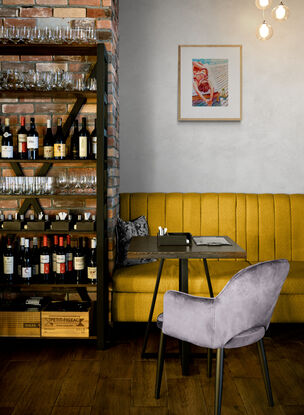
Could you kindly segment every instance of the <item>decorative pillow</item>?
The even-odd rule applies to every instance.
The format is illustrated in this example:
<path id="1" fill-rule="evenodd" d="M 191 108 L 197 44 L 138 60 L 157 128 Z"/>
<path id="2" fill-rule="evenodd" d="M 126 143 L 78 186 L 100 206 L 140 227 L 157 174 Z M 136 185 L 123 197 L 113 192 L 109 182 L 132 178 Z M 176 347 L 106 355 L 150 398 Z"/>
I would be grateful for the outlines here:
<path id="1" fill-rule="evenodd" d="M 118 217 L 116 226 L 117 242 L 117 261 L 118 265 L 123 266 L 135 265 L 140 264 L 146 263 L 154 261 L 154 259 L 127 259 L 127 254 L 131 238 L 134 236 L 145 236 L 149 235 L 148 226 L 145 216 L 141 216 L 132 221 L 124 221 Z"/>

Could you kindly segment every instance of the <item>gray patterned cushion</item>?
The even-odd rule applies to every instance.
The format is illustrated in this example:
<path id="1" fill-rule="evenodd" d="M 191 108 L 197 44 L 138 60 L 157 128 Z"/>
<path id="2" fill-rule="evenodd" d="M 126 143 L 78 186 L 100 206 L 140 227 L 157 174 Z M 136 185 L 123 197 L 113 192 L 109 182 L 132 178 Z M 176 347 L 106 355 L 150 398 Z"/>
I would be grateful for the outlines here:
<path id="1" fill-rule="evenodd" d="M 117 244 L 117 264 L 120 266 L 125 266 L 136 265 L 151 262 L 155 260 L 151 259 L 127 259 L 127 254 L 131 238 L 134 236 L 145 236 L 149 235 L 148 226 L 145 216 L 141 216 L 132 221 L 124 221 L 118 217 L 116 226 Z"/>

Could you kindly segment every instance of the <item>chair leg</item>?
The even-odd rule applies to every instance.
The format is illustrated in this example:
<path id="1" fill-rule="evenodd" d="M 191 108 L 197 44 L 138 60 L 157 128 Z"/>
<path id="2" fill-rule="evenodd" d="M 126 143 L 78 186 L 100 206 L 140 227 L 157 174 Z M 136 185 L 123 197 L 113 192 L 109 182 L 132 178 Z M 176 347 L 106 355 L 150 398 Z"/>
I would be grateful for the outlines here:
<path id="1" fill-rule="evenodd" d="M 207 352 L 207 377 L 209 377 L 209 379 L 212 375 L 212 349 L 209 349 L 208 347 Z"/>
<path id="2" fill-rule="evenodd" d="M 270 380 L 268 367 L 265 350 L 264 348 L 263 339 L 262 339 L 258 342 L 257 343 L 258 349 L 261 366 L 267 395 L 269 406 L 274 406 L 273 398 L 272 393 L 271 384 Z"/>
<path id="3" fill-rule="evenodd" d="M 161 385 L 163 368 L 164 364 L 164 357 L 165 349 L 166 337 L 162 331 L 161 329 L 160 341 L 159 346 L 158 356 L 157 367 L 156 377 L 155 392 L 155 398 L 159 400 Z"/>
<path id="4" fill-rule="evenodd" d="M 223 377 L 224 355 L 224 349 L 222 348 L 218 348 L 217 350 L 216 365 L 216 370 L 215 391 L 215 406 L 214 415 L 220 415 L 221 413 L 222 392 L 223 384 Z"/>

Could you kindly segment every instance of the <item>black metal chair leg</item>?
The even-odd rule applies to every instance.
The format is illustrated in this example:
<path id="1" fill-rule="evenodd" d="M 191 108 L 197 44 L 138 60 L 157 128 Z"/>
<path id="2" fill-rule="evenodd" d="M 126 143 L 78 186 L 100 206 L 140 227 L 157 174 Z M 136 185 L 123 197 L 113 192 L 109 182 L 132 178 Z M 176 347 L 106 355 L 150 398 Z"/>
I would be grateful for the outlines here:
<path id="1" fill-rule="evenodd" d="M 161 385 L 162 377 L 164 362 L 165 345 L 166 341 L 166 337 L 161 330 L 160 340 L 159 347 L 156 376 L 155 393 L 155 398 L 159 400 Z"/>
<path id="2" fill-rule="evenodd" d="M 209 377 L 209 379 L 212 375 L 212 349 L 207 349 L 207 377 Z"/>
<path id="3" fill-rule="evenodd" d="M 272 393 L 271 384 L 270 380 L 268 367 L 265 350 L 264 348 L 263 339 L 261 339 L 261 340 L 257 342 L 258 349 L 261 366 L 267 395 L 269 406 L 274 406 L 273 398 Z"/>
<path id="4" fill-rule="evenodd" d="M 156 281 L 153 296 L 148 320 L 146 328 L 145 333 L 141 357 L 144 358 L 146 348 L 148 340 L 150 329 L 152 319 L 156 301 L 159 285 L 162 271 L 164 262 L 164 261 L 163 257 L 160 261 L 157 278 Z"/>
<path id="5" fill-rule="evenodd" d="M 220 415 L 221 413 L 222 392 L 223 384 L 223 376 L 224 354 L 224 349 L 222 348 L 218 348 L 217 350 L 216 367 L 216 371 L 215 392 L 215 407 L 214 414 L 216 415 Z"/>

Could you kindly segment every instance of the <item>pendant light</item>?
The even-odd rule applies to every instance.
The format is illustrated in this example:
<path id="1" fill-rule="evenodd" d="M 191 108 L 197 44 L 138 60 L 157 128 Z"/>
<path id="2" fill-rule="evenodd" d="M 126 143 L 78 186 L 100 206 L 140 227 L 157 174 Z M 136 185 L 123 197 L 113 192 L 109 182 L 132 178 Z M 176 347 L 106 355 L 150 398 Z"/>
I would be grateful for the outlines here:
<path id="1" fill-rule="evenodd" d="M 272 9 L 272 17 L 277 20 L 280 21 L 282 21 L 287 20 L 287 19 L 289 15 L 289 9 L 285 4 L 284 6 L 283 1 L 281 1 L 279 5 Z"/>
<path id="2" fill-rule="evenodd" d="M 256 7 L 259 9 L 264 10 L 271 6 L 272 0 L 256 0 Z"/>
<path id="3" fill-rule="evenodd" d="M 259 40 L 267 40 L 271 38 L 273 34 L 273 30 L 271 25 L 269 24 L 264 20 L 262 24 L 259 26 L 257 30 L 256 35 Z"/>

